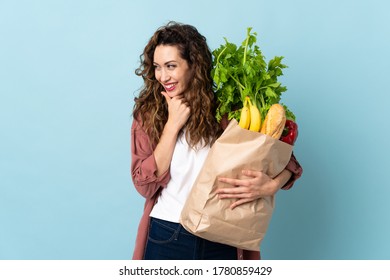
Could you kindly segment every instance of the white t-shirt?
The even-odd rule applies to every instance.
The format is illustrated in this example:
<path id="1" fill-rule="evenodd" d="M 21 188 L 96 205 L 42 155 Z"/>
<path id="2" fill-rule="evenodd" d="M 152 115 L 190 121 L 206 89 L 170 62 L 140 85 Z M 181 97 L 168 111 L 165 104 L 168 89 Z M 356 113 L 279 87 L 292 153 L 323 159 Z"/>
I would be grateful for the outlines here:
<path id="1" fill-rule="evenodd" d="M 178 223 L 183 206 L 202 167 L 210 149 L 210 146 L 201 147 L 200 145 L 198 149 L 192 149 L 188 144 L 183 133 L 177 140 L 174 151 L 170 167 L 170 172 L 171 178 L 166 188 L 163 189 L 150 215 L 152 217 Z"/>

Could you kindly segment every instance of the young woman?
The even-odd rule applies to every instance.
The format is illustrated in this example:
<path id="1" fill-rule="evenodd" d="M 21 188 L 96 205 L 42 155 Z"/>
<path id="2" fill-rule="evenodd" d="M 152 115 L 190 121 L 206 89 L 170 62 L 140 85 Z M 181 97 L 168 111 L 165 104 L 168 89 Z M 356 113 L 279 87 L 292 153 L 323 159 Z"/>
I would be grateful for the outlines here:
<path id="1" fill-rule="evenodd" d="M 133 259 L 260 259 L 259 252 L 246 251 L 222 244 L 211 242 L 195 236 L 185 230 L 179 223 L 180 212 L 210 148 L 223 129 L 215 118 L 216 99 L 213 92 L 213 81 L 211 77 L 212 56 L 205 38 L 193 26 L 171 22 L 156 31 L 146 46 L 141 57 L 141 64 L 135 73 L 143 78 L 144 85 L 135 101 L 131 134 L 131 169 L 133 182 L 137 190 L 146 200 L 143 214 L 138 231 Z M 238 198 L 237 203 L 233 207 L 259 198 L 263 196 L 275 194 L 280 188 L 287 189 L 291 187 L 296 179 L 301 176 L 302 169 L 293 155 L 288 165 L 276 178 L 272 179 L 262 172 L 246 171 L 249 179 L 239 180 L 225 178 L 224 181 L 238 187 L 225 189 L 219 193 L 221 199 L 228 198 Z"/>

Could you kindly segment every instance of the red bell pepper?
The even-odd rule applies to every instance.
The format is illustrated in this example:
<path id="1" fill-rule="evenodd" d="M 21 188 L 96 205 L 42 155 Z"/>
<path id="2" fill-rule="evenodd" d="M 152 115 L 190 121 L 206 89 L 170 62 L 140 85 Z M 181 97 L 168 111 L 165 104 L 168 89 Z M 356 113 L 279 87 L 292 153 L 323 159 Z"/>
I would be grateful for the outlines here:
<path id="1" fill-rule="evenodd" d="M 298 136 L 298 127 L 296 123 L 294 121 L 290 120 L 286 120 L 286 122 L 284 130 L 281 137 L 280 136 L 280 140 L 288 144 L 293 145 L 294 145 L 295 142 Z"/>

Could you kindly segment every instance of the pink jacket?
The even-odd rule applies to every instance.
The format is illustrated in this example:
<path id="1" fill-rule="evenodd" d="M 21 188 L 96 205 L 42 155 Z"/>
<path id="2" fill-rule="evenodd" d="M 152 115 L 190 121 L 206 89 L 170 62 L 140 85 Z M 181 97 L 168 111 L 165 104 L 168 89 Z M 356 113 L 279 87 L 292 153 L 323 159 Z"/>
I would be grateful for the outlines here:
<path id="1" fill-rule="evenodd" d="M 170 179 L 170 174 L 169 170 L 160 176 L 158 177 L 155 175 L 157 168 L 154 156 L 153 155 L 154 148 L 151 144 L 148 136 L 136 119 L 134 119 L 132 124 L 131 133 L 131 174 L 134 185 L 137 190 L 146 200 L 144 206 L 144 210 L 138 229 L 133 256 L 134 261 L 143 259 L 143 256 L 148 234 L 149 222 L 149 215 L 157 199 L 162 188 L 166 187 Z M 303 171 L 293 154 L 286 168 L 292 172 L 293 174 L 290 180 L 282 189 L 290 189 L 294 183 L 301 175 Z M 237 249 L 238 259 L 244 259 L 253 260 L 260 259 L 260 252 Z"/>

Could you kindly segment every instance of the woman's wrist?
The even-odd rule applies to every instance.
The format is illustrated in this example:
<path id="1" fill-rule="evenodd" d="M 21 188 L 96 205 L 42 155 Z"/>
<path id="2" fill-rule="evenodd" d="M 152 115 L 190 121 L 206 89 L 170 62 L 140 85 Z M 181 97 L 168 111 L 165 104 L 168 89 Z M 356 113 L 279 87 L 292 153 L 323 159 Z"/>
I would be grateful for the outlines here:
<path id="1" fill-rule="evenodd" d="M 176 137 L 178 134 L 181 128 L 182 127 L 173 122 L 168 119 L 168 120 L 164 127 L 163 133 L 168 133 L 168 134 Z"/>
<path id="2" fill-rule="evenodd" d="M 292 175 L 292 172 L 286 169 L 284 169 L 279 175 L 274 178 L 275 186 L 275 193 L 280 189 L 288 182 Z"/>

